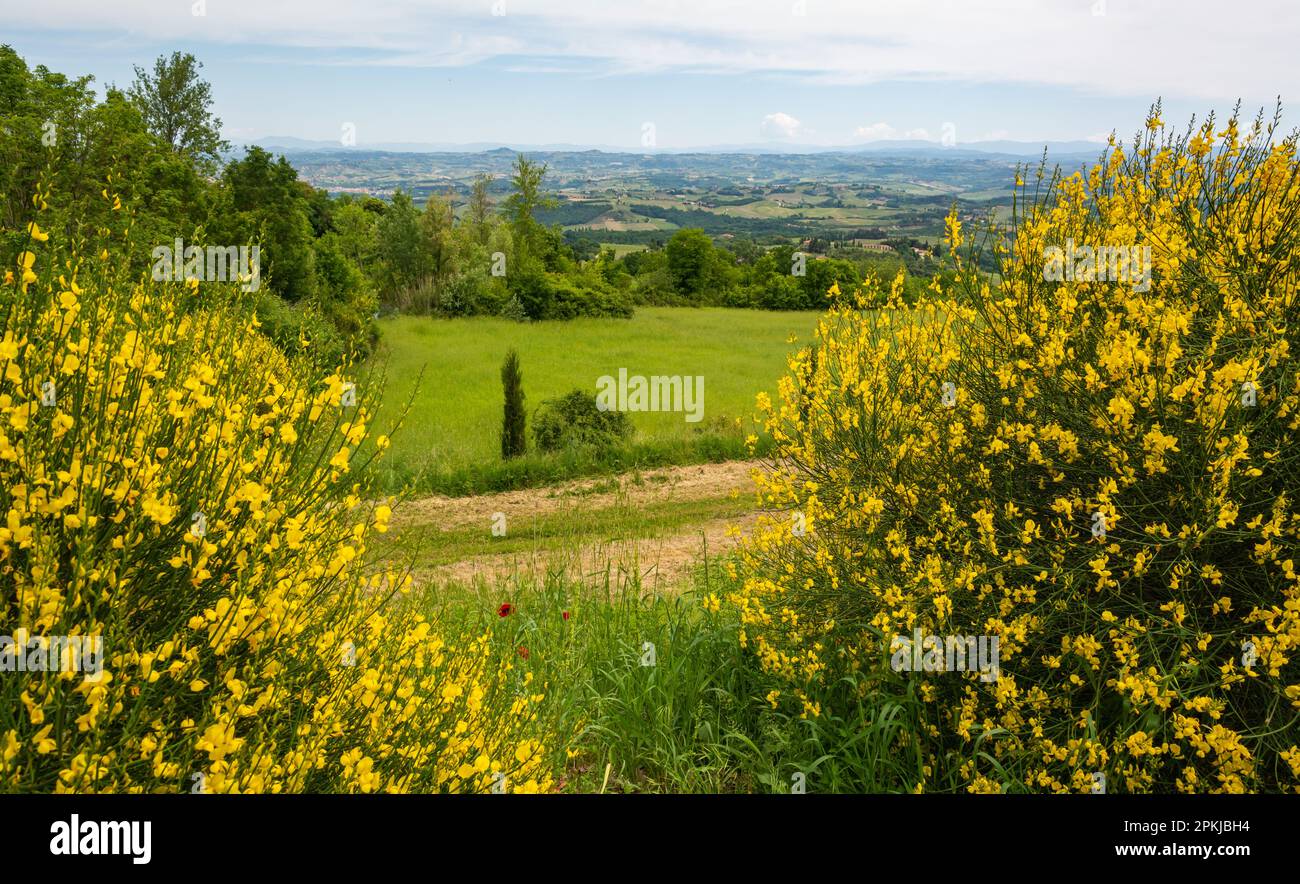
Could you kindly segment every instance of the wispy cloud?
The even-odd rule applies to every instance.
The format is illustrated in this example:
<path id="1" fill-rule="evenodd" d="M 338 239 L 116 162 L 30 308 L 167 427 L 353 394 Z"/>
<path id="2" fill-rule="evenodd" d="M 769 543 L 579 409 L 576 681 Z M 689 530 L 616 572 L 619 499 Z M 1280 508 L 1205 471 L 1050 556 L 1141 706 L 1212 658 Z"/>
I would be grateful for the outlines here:
<path id="1" fill-rule="evenodd" d="M 853 133 L 853 140 L 867 142 L 889 140 L 919 140 L 928 141 L 935 140 L 926 128 L 909 129 L 900 131 L 888 123 L 884 122 L 877 122 L 867 125 L 857 127 Z"/>
<path id="2" fill-rule="evenodd" d="M 1205 0 L 961 0 L 627 0 L 496 0 L 370 0 L 362 5 L 348 0 L 207 0 L 205 16 L 191 15 L 191 3 L 137 0 L 90 4 L 75 0 L 43 0 L 39 3 L 6 2 L 4 19 L 9 27 L 86 34 L 126 31 L 156 40 L 325 49 L 344 64 L 455 67 L 499 59 L 524 67 L 537 58 L 548 59 L 539 69 L 582 70 L 604 75 L 658 71 L 773 75 L 814 83 L 867 83 L 894 80 L 942 80 L 1066 86 L 1097 94 L 1205 98 L 1259 97 L 1300 93 L 1300 67 L 1294 64 L 1294 47 L 1300 43 L 1300 21 L 1293 0 L 1256 0 L 1249 15 L 1226 14 L 1222 3 Z"/>

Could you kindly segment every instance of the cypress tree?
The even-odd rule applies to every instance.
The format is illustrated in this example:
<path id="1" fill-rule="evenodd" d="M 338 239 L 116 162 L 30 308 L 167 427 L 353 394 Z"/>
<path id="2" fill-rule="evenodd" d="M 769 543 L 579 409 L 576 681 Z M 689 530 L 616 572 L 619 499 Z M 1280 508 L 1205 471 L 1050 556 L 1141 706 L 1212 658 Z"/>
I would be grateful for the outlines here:
<path id="1" fill-rule="evenodd" d="M 502 457 L 507 459 L 524 454 L 526 450 L 524 396 L 521 373 L 517 353 L 512 348 L 507 354 L 502 366 L 501 373 L 504 397 L 503 422 L 501 440 Z"/>

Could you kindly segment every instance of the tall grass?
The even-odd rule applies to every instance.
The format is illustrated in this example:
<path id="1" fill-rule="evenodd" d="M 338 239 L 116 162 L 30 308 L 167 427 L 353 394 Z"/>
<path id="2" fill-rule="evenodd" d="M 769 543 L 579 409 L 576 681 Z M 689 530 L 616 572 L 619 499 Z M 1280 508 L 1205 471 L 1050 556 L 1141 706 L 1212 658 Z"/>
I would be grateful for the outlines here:
<path id="1" fill-rule="evenodd" d="M 643 593 L 634 571 L 621 573 L 612 566 L 602 574 L 580 577 L 556 571 L 537 579 L 511 579 L 493 587 L 481 581 L 472 586 L 450 586 L 429 595 L 429 613 L 447 628 L 454 623 L 467 632 L 488 629 L 499 653 L 514 650 L 517 681 L 529 674 L 548 696 L 540 713 L 556 733 L 573 735 L 567 746 L 555 746 L 556 777 L 571 791 L 748 791 L 755 781 L 752 733 L 758 729 L 759 705 L 754 700 L 756 670 L 747 664 L 736 642 L 734 628 L 703 608 L 695 591 L 673 596 Z M 503 603 L 512 607 L 502 616 Z"/>
<path id="2" fill-rule="evenodd" d="M 554 779 L 561 790 L 577 792 L 789 793 L 801 781 L 808 792 L 910 792 L 921 779 L 922 761 L 909 736 L 919 719 L 919 696 L 864 697 L 856 704 L 837 704 L 840 714 L 804 719 L 775 708 L 764 698 L 777 684 L 738 642 L 738 624 L 727 609 L 711 610 L 710 598 L 729 591 L 730 577 L 715 562 L 698 570 L 690 586 L 680 593 L 647 593 L 639 580 L 635 563 L 583 575 L 558 568 L 543 576 L 437 587 L 425 597 L 427 612 L 447 633 L 488 631 L 496 656 L 514 653 L 513 679 L 521 686 L 528 677 L 546 697 L 537 713 L 550 733 L 567 736 L 568 742 L 549 740 Z"/>

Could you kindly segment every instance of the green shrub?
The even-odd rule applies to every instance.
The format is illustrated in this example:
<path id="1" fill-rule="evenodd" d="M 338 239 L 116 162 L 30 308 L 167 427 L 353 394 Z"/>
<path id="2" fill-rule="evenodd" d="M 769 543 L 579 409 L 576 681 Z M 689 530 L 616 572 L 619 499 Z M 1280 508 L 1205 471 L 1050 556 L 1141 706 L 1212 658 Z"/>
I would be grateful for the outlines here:
<path id="1" fill-rule="evenodd" d="M 308 303 L 290 305 L 274 293 L 265 288 L 256 295 L 255 308 L 261 331 L 282 353 L 292 356 L 304 351 L 315 367 L 325 369 L 342 364 L 355 349 L 330 319 Z M 357 318 L 362 341 L 367 340 L 365 324 Z"/>
<path id="2" fill-rule="evenodd" d="M 535 696 L 520 699 L 507 680 L 514 663 L 479 636 L 442 636 L 410 601 L 408 575 L 377 565 L 368 546 L 387 531 L 390 508 L 372 491 L 371 463 L 388 444 L 369 425 L 377 385 L 282 356 L 257 330 L 248 295 L 236 285 L 142 281 L 129 262 L 136 243 L 105 237 L 71 245 L 38 227 L 28 227 L 28 245 L 0 286 L 0 578 L 0 792 L 215 792 L 547 790 L 551 760 L 534 735 Z"/>
<path id="3" fill-rule="evenodd" d="M 899 732 L 892 758 L 917 790 L 1089 792 L 1102 780 L 1110 792 L 1296 791 L 1300 786 L 1300 518 L 1297 509 L 1300 391 L 1297 351 L 1300 186 L 1295 140 L 1277 141 L 1272 130 L 1209 122 L 1181 137 L 1166 133 L 1156 111 L 1133 151 L 1114 143 L 1096 169 L 1024 186 L 1013 234 L 991 232 L 1001 273 L 990 279 L 955 213 L 948 220 L 956 272 L 913 310 L 905 307 L 901 275 L 880 310 L 881 286 L 837 304 L 818 327 L 816 346 L 796 356 L 766 425 L 776 442 L 774 470 L 761 478 L 765 500 L 791 512 L 760 527 L 744 551 L 744 587 L 734 595 L 749 643 L 766 669 L 785 682 L 778 703 L 806 717 L 841 715 L 864 699 L 877 705 L 915 696 L 916 724 Z M 950 654 L 947 637 L 999 641 L 987 670 Z M 1087 267 L 1102 249 L 1123 249 L 1130 266 Z M 923 636 L 919 654 L 909 653 L 914 630 Z"/>
<path id="4" fill-rule="evenodd" d="M 528 318 L 536 320 L 562 320 L 585 316 L 631 317 L 633 310 L 632 303 L 624 293 L 614 290 L 595 273 L 572 276 L 547 272 L 534 266 L 513 271 L 510 276 L 508 285 L 511 295 L 518 300 Z"/>
<path id="5" fill-rule="evenodd" d="M 627 414 L 617 411 L 602 411 L 598 406 L 594 395 L 579 388 L 561 397 L 544 401 L 534 415 L 533 432 L 537 448 L 547 452 L 584 448 L 606 449 L 618 446 L 631 436 L 633 427 Z"/>

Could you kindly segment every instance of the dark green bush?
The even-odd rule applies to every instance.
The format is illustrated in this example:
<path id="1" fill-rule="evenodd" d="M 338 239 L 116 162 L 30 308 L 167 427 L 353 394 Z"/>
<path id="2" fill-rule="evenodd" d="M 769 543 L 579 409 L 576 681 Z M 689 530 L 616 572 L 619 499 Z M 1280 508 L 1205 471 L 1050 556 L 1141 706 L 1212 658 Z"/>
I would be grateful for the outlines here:
<path id="1" fill-rule="evenodd" d="M 564 396 L 544 401 L 534 414 L 533 433 L 538 450 L 551 452 L 574 448 L 594 448 L 601 449 L 615 447 L 630 437 L 632 432 L 631 421 L 625 413 L 616 411 L 603 411 L 598 408 L 594 394 L 577 388 Z"/>
<path id="2" fill-rule="evenodd" d="M 509 283 L 510 293 L 520 301 L 528 318 L 536 320 L 575 318 L 581 316 L 596 316 L 631 317 L 633 310 L 631 300 L 624 294 L 611 288 L 595 273 L 575 277 L 547 272 L 539 269 L 531 268 L 512 273 Z"/>
<path id="3" fill-rule="evenodd" d="M 314 365 L 320 368 L 334 368 L 358 352 L 340 332 L 333 322 L 309 304 L 290 305 L 272 292 L 265 289 L 257 295 L 256 312 L 262 331 L 282 353 L 293 355 L 304 349 Z M 361 342 L 368 341 L 367 326 L 362 329 Z"/>

